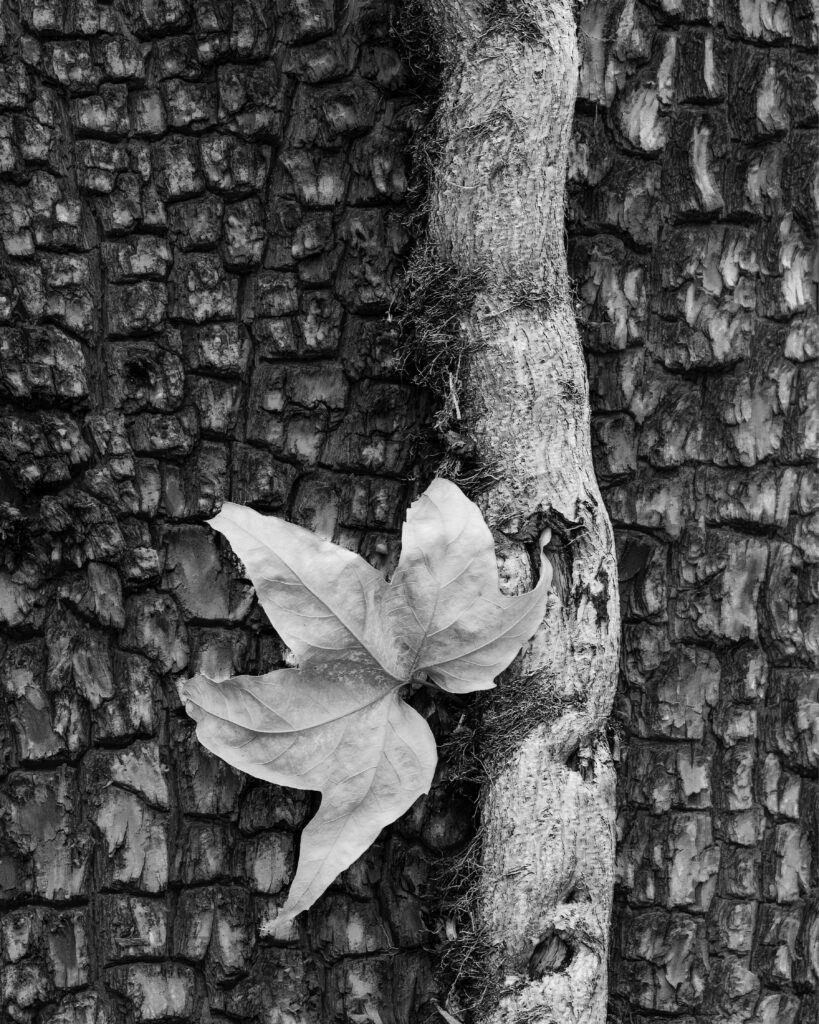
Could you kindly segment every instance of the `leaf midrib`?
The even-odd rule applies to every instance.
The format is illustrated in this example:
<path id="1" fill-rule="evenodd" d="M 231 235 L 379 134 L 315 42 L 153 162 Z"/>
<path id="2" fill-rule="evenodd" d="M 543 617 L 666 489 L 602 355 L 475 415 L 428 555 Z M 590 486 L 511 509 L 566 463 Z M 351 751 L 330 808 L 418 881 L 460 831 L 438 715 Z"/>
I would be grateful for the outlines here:
<path id="1" fill-rule="evenodd" d="M 269 730 L 257 729 L 251 726 L 238 725 L 238 727 L 257 734 L 266 736 L 291 735 L 307 732 L 318 728 L 322 728 L 337 721 L 341 721 L 373 706 L 407 685 L 407 681 L 399 680 L 395 686 L 391 686 L 382 694 L 369 701 L 341 714 L 302 728 L 296 728 L 276 730 Z M 196 701 L 192 701 L 208 715 L 232 726 L 237 727 L 238 723 L 204 707 Z M 219 683 L 205 675 L 201 676 L 211 684 L 218 687 Z M 285 669 L 281 671 L 302 671 L 297 669 Z M 265 704 L 264 706 L 277 713 L 270 706 Z M 257 696 L 258 703 L 263 703 Z"/>

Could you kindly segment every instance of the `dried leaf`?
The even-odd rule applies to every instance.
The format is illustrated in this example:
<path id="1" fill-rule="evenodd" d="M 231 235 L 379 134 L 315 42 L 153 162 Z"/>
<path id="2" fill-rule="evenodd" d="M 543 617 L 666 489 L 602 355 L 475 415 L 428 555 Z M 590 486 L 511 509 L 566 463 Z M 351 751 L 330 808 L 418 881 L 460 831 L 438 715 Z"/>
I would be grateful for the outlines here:
<path id="1" fill-rule="evenodd" d="M 232 765 L 262 780 L 322 792 L 321 808 L 303 832 L 299 866 L 280 918 L 284 923 L 310 906 L 335 878 L 367 848 L 383 827 L 399 817 L 431 784 L 436 762 L 435 743 L 425 720 L 401 700 L 398 690 L 412 678 L 428 678 L 453 693 L 488 688 L 534 632 L 545 611 L 549 574 L 544 572 L 536 589 L 517 598 L 500 595 L 493 541 L 477 507 L 452 483 L 437 479 L 410 509 L 404 529 L 402 556 L 391 584 L 359 556 L 284 521 L 229 503 L 210 524 L 224 534 L 243 563 L 271 622 L 302 665 L 261 676 L 239 676 L 219 684 L 199 674 L 181 687 L 187 710 L 197 722 L 197 734 L 203 745 Z"/>

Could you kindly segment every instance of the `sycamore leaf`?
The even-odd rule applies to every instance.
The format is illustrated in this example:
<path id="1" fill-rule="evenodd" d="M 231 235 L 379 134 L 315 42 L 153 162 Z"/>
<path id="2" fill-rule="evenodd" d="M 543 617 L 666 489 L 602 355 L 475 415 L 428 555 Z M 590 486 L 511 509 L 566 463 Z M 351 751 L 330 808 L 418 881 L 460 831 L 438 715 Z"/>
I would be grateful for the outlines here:
<path id="1" fill-rule="evenodd" d="M 223 534 L 243 562 L 267 616 L 301 664 L 366 650 L 387 674 L 406 681 L 421 670 L 444 689 L 460 693 L 489 688 L 534 633 L 544 614 L 550 576 L 547 563 L 535 590 L 512 598 L 500 594 L 493 539 L 477 507 L 453 483 L 437 478 L 409 509 L 403 532 L 401 558 L 391 583 L 357 554 L 319 538 L 301 527 L 229 502 L 209 524 Z"/>
<path id="2" fill-rule="evenodd" d="M 225 761 L 248 774 L 282 785 L 322 792 L 321 808 L 302 833 L 300 861 L 285 906 L 278 917 L 285 923 L 310 906 L 334 879 L 369 847 L 381 830 L 405 812 L 430 787 L 436 764 L 435 741 L 425 720 L 398 696 L 399 683 L 384 674 L 364 653 L 351 658 L 313 664 L 301 670 L 285 669 L 258 676 L 238 676 L 219 684 L 199 674 L 182 685 L 187 712 L 196 720 L 198 741 Z"/>
<path id="3" fill-rule="evenodd" d="M 459 693 L 490 687 L 537 628 L 544 615 L 550 573 L 544 569 L 536 589 L 514 598 L 500 594 L 493 539 L 477 507 L 452 483 L 437 479 L 410 509 L 403 533 L 403 551 L 391 583 L 359 556 L 296 526 L 228 502 L 210 524 L 224 534 L 242 562 L 273 625 L 295 654 L 301 667 L 216 682 L 201 674 L 183 684 L 182 693 L 203 745 L 241 771 L 279 784 L 322 792 L 321 808 L 302 834 L 300 861 L 280 920 L 287 921 L 310 906 L 335 878 L 365 850 L 383 828 L 402 814 L 430 785 L 436 764 L 435 742 L 425 721 L 400 698 L 399 689 L 412 679 L 428 678 L 444 689 Z"/>

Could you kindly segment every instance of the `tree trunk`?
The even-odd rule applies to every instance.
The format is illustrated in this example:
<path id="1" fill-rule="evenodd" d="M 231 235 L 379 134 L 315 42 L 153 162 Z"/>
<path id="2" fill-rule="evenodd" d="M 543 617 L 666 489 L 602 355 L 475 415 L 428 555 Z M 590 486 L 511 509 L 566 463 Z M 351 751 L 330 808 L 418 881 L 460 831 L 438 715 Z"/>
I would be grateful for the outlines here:
<path id="1" fill-rule="evenodd" d="M 817 805 L 819 622 L 817 583 L 819 495 L 819 327 L 816 315 L 816 30 L 810 4 L 801 2 L 645 3 L 587 3 L 580 18 L 584 57 L 570 166 L 570 259 L 589 364 L 596 466 L 617 537 L 623 601 L 623 658 L 618 710 L 623 756 L 619 769 L 618 867 L 612 942 L 612 1020 L 701 1024 L 807 1024 L 818 1019 Z"/>
<path id="2" fill-rule="evenodd" d="M 416 86 L 387 29 L 396 13 L 387 0 L 8 0 L 0 5 L 0 688 L 0 1019 L 29 1024 L 112 1024 L 285 1021 L 408 1024 L 428 1009 L 439 955 L 431 864 L 470 845 L 470 806 L 445 779 L 316 905 L 295 945 L 272 943 L 267 927 L 283 897 L 309 799 L 244 779 L 201 750 L 176 702 L 174 678 L 200 669 L 225 674 L 274 668 L 282 652 L 235 565 L 202 524 L 226 497 L 297 520 L 389 566 L 414 467 L 410 437 L 424 425 L 425 396 L 401 380 L 396 338 L 385 324 L 397 259 L 407 246 L 405 153 L 419 118 Z M 583 61 L 569 167 L 570 261 L 590 373 L 594 462 L 616 530 L 625 624 L 619 703 L 619 854 L 612 945 L 612 1022 L 812 1024 L 819 1012 L 817 869 L 817 351 L 815 267 L 816 32 L 808 0 L 590 2 L 580 8 Z M 615 599 L 594 568 L 614 579 L 585 445 L 582 381 L 560 255 L 563 150 L 574 60 L 568 12 L 528 3 L 460 4 L 423 0 L 436 14 L 449 65 L 432 220 L 438 263 L 472 296 L 456 340 L 466 345 L 462 420 L 453 448 L 465 474 L 494 486 L 478 496 L 496 529 L 510 590 L 531 582 L 537 536 L 548 527 L 556 595 L 538 642 L 490 702 L 481 752 L 489 769 L 477 923 L 488 938 L 486 1018 L 599 1020 L 604 991 L 588 971 L 605 955 L 607 833 L 602 817 L 576 832 L 577 808 L 604 801 L 607 768 L 596 733 L 607 706 Z M 429 718 L 443 736 L 453 731 L 460 711 L 440 702 Z M 542 74 L 539 97 L 563 109 L 536 111 L 525 73 Z"/>
<path id="3" fill-rule="evenodd" d="M 427 0 L 446 72 L 436 121 L 435 163 L 430 184 L 428 241 L 419 259 L 434 261 L 459 281 L 474 281 L 474 298 L 457 319 L 465 383 L 456 401 L 461 427 L 453 447 L 479 461 L 478 475 L 492 481 L 475 497 L 498 537 L 508 592 L 531 587 L 539 537 L 548 541 L 556 586 L 544 624 L 489 706 L 480 755 L 489 768 L 481 808 L 481 848 L 476 891 L 477 941 L 483 948 L 484 992 L 473 1010 L 478 1020 L 597 1024 L 605 1019 L 606 960 L 613 874 L 614 778 L 604 728 L 615 688 L 619 622 L 613 537 L 592 471 L 587 381 L 570 298 L 563 242 L 564 188 L 568 143 L 578 67 L 575 24 L 570 4 L 533 2 L 515 5 Z"/>

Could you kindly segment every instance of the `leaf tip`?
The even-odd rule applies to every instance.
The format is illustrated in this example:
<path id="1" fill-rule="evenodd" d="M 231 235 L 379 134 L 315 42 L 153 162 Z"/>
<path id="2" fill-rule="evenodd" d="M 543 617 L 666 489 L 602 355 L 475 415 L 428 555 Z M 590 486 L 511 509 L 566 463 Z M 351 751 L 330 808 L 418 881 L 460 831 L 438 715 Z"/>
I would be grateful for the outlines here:
<path id="1" fill-rule="evenodd" d="M 205 718 L 206 712 L 196 701 L 197 691 L 201 685 L 201 679 L 206 683 L 214 682 L 207 677 L 199 675 L 175 681 L 177 693 L 187 715 L 194 720 L 197 724 Z M 201 689 L 198 694 L 201 698 Z"/>
<path id="2" fill-rule="evenodd" d="M 261 930 L 263 937 L 283 942 L 298 938 L 294 933 L 295 918 L 306 908 L 287 910 L 288 903 L 279 909 L 275 918 L 266 922 Z"/>
<path id="3" fill-rule="evenodd" d="M 228 508 L 231 504 L 230 502 L 224 502 L 217 513 L 208 519 L 204 520 L 205 524 L 222 533 L 219 523 L 225 519 Z"/>

